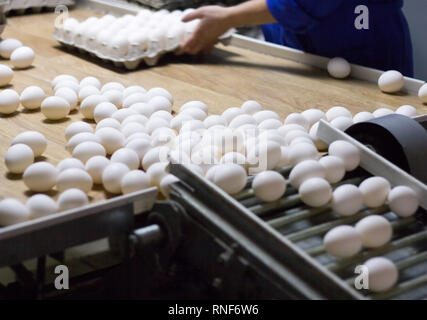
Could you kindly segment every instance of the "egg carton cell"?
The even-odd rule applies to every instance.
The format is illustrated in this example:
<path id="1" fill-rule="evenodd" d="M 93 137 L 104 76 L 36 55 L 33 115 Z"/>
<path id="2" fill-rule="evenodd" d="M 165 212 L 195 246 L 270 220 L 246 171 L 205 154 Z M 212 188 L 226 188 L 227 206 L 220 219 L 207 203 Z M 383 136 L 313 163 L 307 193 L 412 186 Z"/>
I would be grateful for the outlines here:
<path id="1" fill-rule="evenodd" d="M 53 9 L 60 5 L 71 6 L 75 5 L 75 0 L 14 0 L 12 1 L 5 1 L 6 3 L 4 7 L 4 12 L 10 12 L 12 11 L 18 14 L 23 14 L 29 10 L 36 13 L 42 11 L 43 8 L 49 8 Z"/>

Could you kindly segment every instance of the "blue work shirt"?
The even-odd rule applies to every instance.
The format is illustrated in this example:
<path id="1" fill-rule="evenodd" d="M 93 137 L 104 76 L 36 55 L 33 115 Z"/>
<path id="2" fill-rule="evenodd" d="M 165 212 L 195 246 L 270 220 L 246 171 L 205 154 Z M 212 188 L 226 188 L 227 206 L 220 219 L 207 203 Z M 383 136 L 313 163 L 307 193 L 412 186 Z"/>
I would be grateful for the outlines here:
<path id="1" fill-rule="evenodd" d="M 401 9 L 403 5 L 403 0 L 266 0 L 269 10 L 278 23 L 263 25 L 262 29 L 266 40 L 278 44 L 294 48 L 318 55 L 329 57 L 342 57 L 353 63 L 382 70 L 397 70 L 408 76 L 413 76 L 413 66 L 412 45 L 408 25 Z M 359 14 L 355 14 L 355 8 L 360 5 L 366 5 L 369 10 L 369 29 L 358 30 L 355 26 L 355 20 Z"/>

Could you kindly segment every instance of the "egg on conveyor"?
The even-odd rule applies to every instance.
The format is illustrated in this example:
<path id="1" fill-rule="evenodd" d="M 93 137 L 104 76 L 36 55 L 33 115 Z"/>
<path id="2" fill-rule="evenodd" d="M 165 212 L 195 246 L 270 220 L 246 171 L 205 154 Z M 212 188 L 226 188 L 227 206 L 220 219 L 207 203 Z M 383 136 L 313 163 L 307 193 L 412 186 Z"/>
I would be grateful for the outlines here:
<path id="1" fill-rule="evenodd" d="M 13 145 L 22 143 L 27 145 L 33 150 L 34 156 L 35 157 L 37 157 L 43 154 L 47 147 L 47 141 L 43 134 L 39 132 L 35 131 L 26 131 L 24 132 L 19 134 L 13 139 L 11 144 Z"/>
<path id="2" fill-rule="evenodd" d="M 352 118 L 352 114 L 351 113 L 347 108 L 340 106 L 335 106 L 331 108 L 325 113 L 325 114 L 327 121 L 331 122 L 333 120 L 338 117 L 342 116 L 345 117 Z"/>
<path id="3" fill-rule="evenodd" d="M 70 110 L 73 110 L 77 108 L 78 100 L 78 96 L 74 90 L 70 88 L 66 87 L 62 87 L 55 91 L 55 96 L 60 97 L 64 99 L 68 102 L 70 106 Z"/>
<path id="4" fill-rule="evenodd" d="M 394 93 L 399 91 L 403 88 L 404 84 L 404 78 L 402 74 L 398 71 L 394 70 L 390 70 L 385 72 L 379 77 L 378 81 L 378 85 L 381 91 L 388 93 Z"/>
<path id="5" fill-rule="evenodd" d="M 115 119 L 120 122 L 124 121 L 127 117 L 133 115 L 137 114 L 139 113 L 130 108 L 123 108 L 125 109 L 120 109 L 114 112 L 111 116 L 111 118 Z"/>
<path id="6" fill-rule="evenodd" d="M 323 141 L 317 137 L 318 128 L 319 126 L 319 122 L 315 122 L 310 129 L 309 134 L 314 143 L 316 147 L 319 151 L 323 151 L 327 149 L 328 147 L 328 145 Z"/>
<path id="7" fill-rule="evenodd" d="M 286 190 L 286 180 L 282 175 L 275 171 L 265 171 L 256 175 L 252 182 L 252 188 L 256 197 L 262 201 L 266 202 L 270 202 L 275 201 L 281 198 L 284 194 Z"/>
<path id="8" fill-rule="evenodd" d="M 213 182 L 224 191 L 229 194 L 235 194 L 241 191 L 245 187 L 246 183 L 247 175 L 245 170 L 241 166 L 236 164 L 229 163 L 225 164 L 219 165 L 215 173 L 215 176 Z"/>
<path id="9" fill-rule="evenodd" d="M 80 88 L 79 84 L 73 81 L 67 80 L 66 80 L 58 83 L 54 88 L 54 92 L 56 93 L 59 89 L 64 88 L 68 88 L 72 90 L 78 95 Z"/>
<path id="10" fill-rule="evenodd" d="M 8 85 L 11 81 L 13 77 L 14 73 L 12 69 L 6 65 L 0 64 L 0 87 L 2 87 Z"/>
<path id="11" fill-rule="evenodd" d="M 162 110 L 166 111 L 170 113 L 172 110 L 172 104 L 169 99 L 163 96 L 155 96 L 148 101 L 148 104 L 152 107 L 154 112 L 161 110 Z M 199 109 L 199 111 L 205 112 L 203 110 Z"/>
<path id="12" fill-rule="evenodd" d="M 97 105 L 103 102 L 108 102 L 107 98 L 105 96 L 101 95 L 92 95 L 87 97 L 81 102 L 80 107 L 80 111 L 86 119 L 94 119 L 94 111 Z"/>
<path id="13" fill-rule="evenodd" d="M 298 190 L 300 196 L 302 201 L 306 204 L 312 207 L 319 207 L 324 205 L 328 203 L 331 198 L 332 194 L 332 190 L 329 182 L 322 178 L 312 178 L 304 181 L 300 186 Z"/>
<path id="14" fill-rule="evenodd" d="M 98 155 L 101 156 L 106 156 L 106 151 L 104 147 L 99 143 L 91 141 L 87 141 L 81 143 L 76 146 L 72 152 L 72 156 L 80 160 L 84 163 L 90 158 Z"/>
<path id="15" fill-rule="evenodd" d="M 61 172 L 67 169 L 74 168 L 76 168 L 84 170 L 85 168 L 85 167 L 82 161 L 78 159 L 74 158 L 66 158 L 58 163 L 57 168 L 59 172 Z"/>
<path id="16" fill-rule="evenodd" d="M 11 39 L 5 39 L 0 42 L 0 56 L 5 59 L 10 59 L 10 57 L 13 51 L 18 48 L 23 46 L 22 42 L 16 39 L 9 38 Z"/>
<path id="17" fill-rule="evenodd" d="M 79 102 L 83 101 L 83 100 L 92 95 L 101 95 L 100 90 L 97 88 L 93 86 L 84 86 L 79 89 L 78 94 Z"/>
<path id="18" fill-rule="evenodd" d="M 150 187 L 150 179 L 147 173 L 144 172 L 140 170 L 134 170 L 130 171 L 124 175 L 121 181 L 121 190 L 123 194 L 127 194 L 141 190 L 146 189 Z"/>
<path id="19" fill-rule="evenodd" d="M 113 118 L 107 118 L 102 120 L 98 123 L 97 124 L 95 130 L 97 131 L 101 129 L 102 128 L 108 128 L 106 127 L 112 128 L 117 130 L 121 130 L 121 125 L 119 121 Z"/>
<path id="20" fill-rule="evenodd" d="M 256 101 L 252 100 L 247 100 L 249 101 L 245 101 L 240 107 L 245 114 L 252 115 L 257 112 L 260 111 L 262 111 L 262 107 L 260 103 Z"/>
<path id="21" fill-rule="evenodd" d="M 138 169 L 139 165 L 139 159 L 138 155 L 134 150 L 126 148 L 122 148 L 117 150 L 112 154 L 111 159 L 110 159 L 112 163 L 116 163 L 117 162 L 125 164 L 130 170 L 134 170 Z"/>
<path id="22" fill-rule="evenodd" d="M 324 156 L 319 159 L 319 163 L 326 169 L 326 180 L 330 183 L 336 183 L 340 181 L 341 181 L 345 174 L 345 168 L 344 163 L 341 158 L 340 158 L 333 156 Z"/>
<path id="23" fill-rule="evenodd" d="M 67 190 L 60 194 L 57 200 L 58 210 L 59 211 L 64 211 L 72 209 L 81 207 L 89 204 L 89 200 L 86 193 L 79 189 L 72 188 Z"/>
<path id="24" fill-rule="evenodd" d="M 46 195 L 42 194 L 35 194 L 28 199 L 26 203 L 26 207 L 28 208 L 30 217 L 31 219 L 35 219 L 56 213 L 58 208 L 57 207 L 57 203 L 50 197 Z"/>
<path id="25" fill-rule="evenodd" d="M 14 67 L 15 68 L 20 69 L 24 69 L 30 67 L 34 61 L 35 55 L 34 51 L 30 47 L 24 46 L 18 48 L 13 51 L 10 57 L 11 62 Z"/>
<path id="26" fill-rule="evenodd" d="M 395 285 L 398 280 L 399 274 L 398 270 L 395 265 L 392 261 L 384 257 L 375 257 L 366 261 L 363 265 L 367 268 L 368 276 L 369 290 L 373 292 L 382 292 L 386 291 L 390 289 Z"/>
<path id="27" fill-rule="evenodd" d="M 340 140 L 332 142 L 329 146 L 328 151 L 329 155 L 335 156 L 341 159 L 344 163 L 345 168 L 348 172 L 355 169 L 359 166 L 360 160 L 360 155 L 359 150 L 355 146 L 350 143 L 346 141 Z"/>
<path id="28" fill-rule="evenodd" d="M 110 163 L 104 170 L 102 176 L 102 180 L 104 188 L 110 193 L 117 194 L 121 193 L 121 181 L 124 176 L 131 170 L 125 164 L 118 162 L 115 163 Z"/>
<path id="29" fill-rule="evenodd" d="M 392 114 L 395 112 L 389 108 L 377 108 L 373 113 L 374 117 L 376 118 L 381 117 Z"/>
<path id="30" fill-rule="evenodd" d="M 353 122 L 352 118 L 344 117 L 343 115 L 332 120 L 330 123 L 332 126 L 342 131 L 344 131 L 348 128 L 353 124 Z"/>
<path id="31" fill-rule="evenodd" d="M 389 193 L 391 189 L 390 183 L 386 179 L 382 177 L 377 176 L 375 177 L 371 177 L 365 180 L 359 185 L 359 189 L 363 195 L 364 203 L 368 207 L 373 208 L 378 207 L 384 204 L 387 199 Z"/>
<path id="32" fill-rule="evenodd" d="M 40 108 L 42 102 L 46 97 L 46 95 L 43 89 L 37 86 L 30 86 L 25 88 L 22 92 L 20 97 L 20 101 L 24 108 L 31 110 L 32 110 Z"/>
<path id="33" fill-rule="evenodd" d="M 335 57 L 335 58 L 330 59 L 327 65 L 327 69 L 329 74 L 333 77 L 339 79 L 347 78 L 350 75 L 351 71 L 351 66 L 348 62 L 348 61 L 343 58 L 339 57 Z"/>
<path id="34" fill-rule="evenodd" d="M 11 173 L 19 174 L 24 172 L 27 167 L 31 165 L 34 161 L 34 154 L 32 149 L 28 146 L 24 144 L 15 144 L 10 147 L 7 151 L 5 155 L 5 162 L 6 166 Z"/>
<path id="35" fill-rule="evenodd" d="M 392 236 L 393 232 L 392 226 L 388 220 L 382 216 L 376 215 L 371 215 L 360 220 L 355 226 L 356 230 L 361 236 L 363 246 L 369 248 L 376 248 L 384 245 L 389 242 Z"/>
<path id="36" fill-rule="evenodd" d="M 118 82 L 109 82 L 105 84 L 104 84 L 101 89 L 101 94 L 102 94 L 110 90 L 117 90 L 123 92 L 125 89 L 124 85 Z"/>
<path id="37" fill-rule="evenodd" d="M 123 95 L 121 91 L 117 90 L 108 90 L 102 94 L 107 100 L 113 104 L 118 108 L 121 108 L 123 103 Z"/>
<path id="38" fill-rule="evenodd" d="M 107 154 L 112 154 L 117 150 L 125 146 L 125 136 L 121 132 L 116 129 L 109 127 L 105 127 L 95 131 L 95 136 L 99 138 L 100 142 L 105 149 Z"/>
<path id="39" fill-rule="evenodd" d="M 153 164 L 148 168 L 146 172 L 149 177 L 151 187 L 152 186 L 154 186 L 159 187 L 160 185 L 161 180 L 169 173 L 168 171 L 168 167 L 169 163 L 167 162 L 158 162 Z"/>
<path id="40" fill-rule="evenodd" d="M 142 160 L 142 166 L 145 171 L 147 171 L 150 166 L 157 162 L 167 162 L 168 160 L 168 155 L 170 151 L 170 148 L 166 146 L 159 146 L 151 149 L 145 154 Z"/>
<path id="41" fill-rule="evenodd" d="M 102 175 L 105 168 L 110 164 L 110 160 L 107 158 L 103 156 L 93 156 L 87 161 L 85 165 L 85 169 L 89 174 L 92 177 L 93 183 L 98 184 L 102 184 Z"/>
<path id="42" fill-rule="evenodd" d="M 143 87 L 138 85 L 135 85 L 128 87 L 123 90 L 123 99 L 125 99 L 129 96 L 135 93 L 140 93 L 144 94 L 148 91 Z"/>
<path id="43" fill-rule="evenodd" d="M 25 170 L 23 176 L 23 180 L 26 186 L 31 190 L 37 192 L 46 192 L 52 189 L 56 182 L 58 171 L 55 166 L 47 162 L 43 161 L 44 162 L 38 162 L 31 165 Z"/>
<path id="44" fill-rule="evenodd" d="M 318 161 L 314 160 L 306 160 L 297 164 L 291 171 L 289 178 L 290 183 L 293 187 L 298 189 L 301 184 L 307 179 L 317 177 L 322 178 L 326 178 L 326 170 Z"/>
<path id="45" fill-rule="evenodd" d="M 417 195 L 414 190 L 406 186 L 396 186 L 389 192 L 388 197 L 388 203 L 391 211 L 403 218 L 411 216 L 416 212 L 419 206 L 419 199 Z"/>
<path id="46" fill-rule="evenodd" d="M 321 120 L 321 119 L 326 120 L 326 116 L 324 112 L 322 110 L 318 109 L 315 109 L 311 108 L 313 109 L 308 109 L 302 112 L 301 115 L 308 120 L 309 124 L 309 128 L 317 122 Z"/>
<path id="47" fill-rule="evenodd" d="M 359 252 L 362 248 L 362 240 L 360 235 L 354 227 L 346 225 L 343 225 L 336 227 L 327 232 L 323 239 L 324 249 L 330 254 L 336 257 L 341 258 L 347 258 L 353 256 Z"/>
<path id="48" fill-rule="evenodd" d="M 398 108 L 397 109 L 395 113 L 398 114 L 404 115 L 408 117 L 414 117 L 418 115 L 417 109 L 410 105 L 403 105 Z"/>
<path id="49" fill-rule="evenodd" d="M 106 118 L 110 118 L 114 112 L 115 112 L 119 109 L 113 103 L 109 102 L 100 102 L 95 108 L 93 113 L 95 122 L 98 123 L 102 120 Z"/>
<path id="50" fill-rule="evenodd" d="M 57 177 L 57 181 L 56 185 L 59 192 L 62 192 L 68 189 L 76 188 L 88 193 L 91 189 L 93 185 L 93 181 L 91 177 L 84 169 L 76 168 L 70 168 L 60 172 Z"/>
<path id="51" fill-rule="evenodd" d="M 427 103 L 427 83 L 425 83 L 425 84 L 421 86 L 418 92 L 418 96 L 422 103 Z"/>
<path id="52" fill-rule="evenodd" d="M 170 185 L 179 181 L 179 179 L 175 176 L 171 174 L 169 174 L 164 177 L 163 178 L 160 183 L 160 187 L 159 187 L 161 192 L 166 198 L 169 197 L 170 191 Z"/>
<path id="53" fill-rule="evenodd" d="M 29 211 L 26 206 L 16 199 L 12 198 L 7 198 L 0 201 L 0 226 L 7 226 L 19 223 L 28 220 L 29 216 Z"/>
<path id="54" fill-rule="evenodd" d="M 294 166 L 302 161 L 311 159 L 316 160 L 318 159 L 319 155 L 319 154 L 316 147 L 311 143 L 307 143 L 303 142 L 304 143 L 297 143 L 293 145 L 290 146 L 289 149 L 288 157 L 290 164 Z"/>
<path id="55" fill-rule="evenodd" d="M 353 119 L 353 123 L 357 123 L 366 121 L 370 120 L 374 118 L 374 116 L 371 112 L 363 111 L 354 115 Z"/>
<path id="56" fill-rule="evenodd" d="M 156 96 L 162 96 L 166 98 L 173 104 L 173 97 L 171 93 L 165 89 L 163 88 L 157 87 L 153 87 L 155 88 L 152 88 L 147 91 L 147 96 L 148 100 L 149 100 Z"/>
<path id="57" fill-rule="evenodd" d="M 75 135 L 79 133 L 86 132 L 93 133 L 93 129 L 89 123 L 82 121 L 72 122 L 66 129 L 65 132 L 65 137 L 67 141 L 68 141 Z"/>
<path id="58" fill-rule="evenodd" d="M 71 75 L 67 74 L 63 74 L 56 76 L 51 82 L 51 87 L 53 88 L 57 86 L 60 82 L 68 81 L 69 82 L 74 82 L 75 84 L 79 84 L 79 82 L 77 78 Z"/>
<path id="59" fill-rule="evenodd" d="M 84 142 L 88 142 L 90 141 L 98 143 L 100 143 L 100 139 L 93 133 L 89 132 L 81 132 L 72 136 L 65 146 L 65 148 L 68 152 L 72 153 L 75 147 L 80 144 Z"/>
<path id="60" fill-rule="evenodd" d="M 70 105 L 68 101 L 61 97 L 53 96 L 45 98 L 41 104 L 41 111 L 46 118 L 50 120 L 57 120 L 64 119 L 69 114 L 70 110 Z"/>
<path id="61" fill-rule="evenodd" d="M 331 204 L 333 211 L 340 215 L 345 216 L 350 216 L 355 214 L 362 208 L 363 204 L 363 196 L 359 188 L 354 185 L 349 184 L 345 184 L 336 188 L 333 192 Z"/>
<path id="62" fill-rule="evenodd" d="M 290 113 L 286 118 L 284 122 L 284 125 L 295 124 L 299 125 L 303 127 L 307 130 L 309 129 L 309 122 L 302 114 L 296 113 Z"/>
<path id="63" fill-rule="evenodd" d="M 82 88 L 88 86 L 92 86 L 97 88 L 98 89 L 102 88 L 101 87 L 101 83 L 99 79 L 95 77 L 91 76 L 89 76 L 82 79 L 79 84 L 80 84 L 80 88 Z"/>
<path id="64" fill-rule="evenodd" d="M 281 159 L 281 149 L 279 144 L 273 141 L 268 140 L 259 141 L 259 142 L 248 154 L 249 173 L 252 174 L 258 173 L 262 171 L 275 169 L 277 165 Z"/>
<path id="65" fill-rule="evenodd" d="M 19 105 L 19 97 L 18 93 L 14 90 L 11 89 L 7 89 L 0 92 L 0 113 L 5 114 L 12 114 L 18 109 Z"/>

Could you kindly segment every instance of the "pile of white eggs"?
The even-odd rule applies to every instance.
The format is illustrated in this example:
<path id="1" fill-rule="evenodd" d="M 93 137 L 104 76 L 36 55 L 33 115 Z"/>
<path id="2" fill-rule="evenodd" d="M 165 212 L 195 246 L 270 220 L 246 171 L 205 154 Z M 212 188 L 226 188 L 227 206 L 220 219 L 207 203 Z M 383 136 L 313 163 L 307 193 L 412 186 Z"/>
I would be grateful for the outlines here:
<path id="1" fill-rule="evenodd" d="M 379 87 L 382 92 L 389 93 L 396 93 L 402 90 L 405 83 L 405 79 L 401 72 L 394 70 L 389 70 L 382 73 L 379 77 L 377 82 Z M 329 60 L 327 66 L 327 70 L 330 76 L 338 79 L 342 79 L 346 78 L 350 75 L 351 71 L 351 66 L 349 62 L 343 58 L 339 57 L 336 57 Z M 427 83 L 426 83 L 420 87 L 418 92 L 418 96 L 422 103 L 427 103 Z"/>
<path id="2" fill-rule="evenodd" d="M 24 69 L 30 67 L 34 61 L 35 55 L 34 51 L 29 47 L 23 45 L 21 41 L 12 38 L 10 39 L 5 39 L 0 41 L 0 56 L 5 59 L 10 59 L 12 66 L 16 69 Z M 5 79 L 8 79 L 1 68 L 0 71 L 0 85 L 3 86 L 9 83 L 12 78 L 10 78 L 9 82 L 5 83 Z"/>
<path id="3" fill-rule="evenodd" d="M 115 17 L 111 15 L 106 15 L 100 18 L 92 17 L 80 22 L 73 18 L 68 18 L 61 27 L 55 29 L 55 37 L 60 41 L 80 48 L 93 53 L 103 58 L 107 58 L 115 60 L 134 60 L 141 57 L 154 57 L 160 53 L 166 51 L 171 51 L 177 48 L 194 31 L 200 20 L 196 20 L 186 23 L 181 21 L 182 17 L 195 9 L 177 10 L 170 12 L 166 9 L 155 12 L 145 9 L 140 11 L 137 15 L 132 15 L 128 14 L 120 17 Z"/>

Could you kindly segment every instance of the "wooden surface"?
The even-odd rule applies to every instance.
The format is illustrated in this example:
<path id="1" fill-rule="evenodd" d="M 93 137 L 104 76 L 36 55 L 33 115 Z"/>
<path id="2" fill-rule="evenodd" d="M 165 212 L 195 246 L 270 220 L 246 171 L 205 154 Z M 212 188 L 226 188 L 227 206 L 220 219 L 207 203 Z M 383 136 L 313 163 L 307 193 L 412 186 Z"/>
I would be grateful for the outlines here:
<path id="1" fill-rule="evenodd" d="M 264 107 L 278 112 L 283 118 L 289 113 L 302 111 L 309 108 L 319 108 L 325 110 L 335 105 L 347 106 L 354 113 L 365 110 L 371 111 L 383 106 L 395 109 L 404 104 L 410 104 L 416 107 L 420 113 L 427 113 L 427 107 L 422 105 L 417 97 L 404 94 L 392 95 L 381 93 L 375 85 L 352 79 L 342 80 L 331 79 L 326 72 L 303 65 L 251 52 L 246 50 L 219 45 L 210 56 L 204 58 L 167 56 L 163 58 L 158 66 L 150 68 L 141 68 L 135 71 L 127 72 L 84 55 L 68 52 L 62 49 L 51 36 L 56 15 L 52 13 L 44 13 L 24 16 L 10 17 L 3 38 L 16 38 L 35 50 L 36 58 L 32 68 L 25 70 L 16 70 L 10 87 L 20 93 L 26 86 L 39 85 L 51 95 L 50 81 L 56 76 L 65 73 L 81 78 L 91 75 L 98 77 L 104 83 L 110 81 L 118 81 L 127 86 L 137 84 L 148 88 L 160 86 L 165 88 L 173 94 L 175 101 L 174 110 L 188 100 L 202 100 L 209 106 L 210 113 L 219 113 L 228 107 L 239 106 L 246 100 L 253 99 L 259 101 Z M 56 165 L 61 160 L 71 155 L 64 148 L 65 143 L 64 130 L 69 124 L 83 118 L 80 113 L 72 114 L 62 122 L 48 122 L 40 112 L 25 112 L 21 106 L 18 112 L 10 116 L 0 116 L 0 173 L 1 177 L 0 190 L 0 197 L 13 197 L 24 200 L 30 195 L 20 176 L 8 174 L 4 164 L 4 155 L 12 139 L 21 132 L 28 130 L 36 130 L 42 132 L 48 140 L 48 148 L 44 155 L 48 161 Z M 79 9 L 71 12 L 71 16 L 81 20 L 94 14 L 90 12 Z M 104 199 L 107 195 L 99 188 L 89 193 L 93 201 Z M 0 62 L 9 65 L 9 61 L 5 60 Z M 57 196 L 54 190 L 50 195 Z"/>

